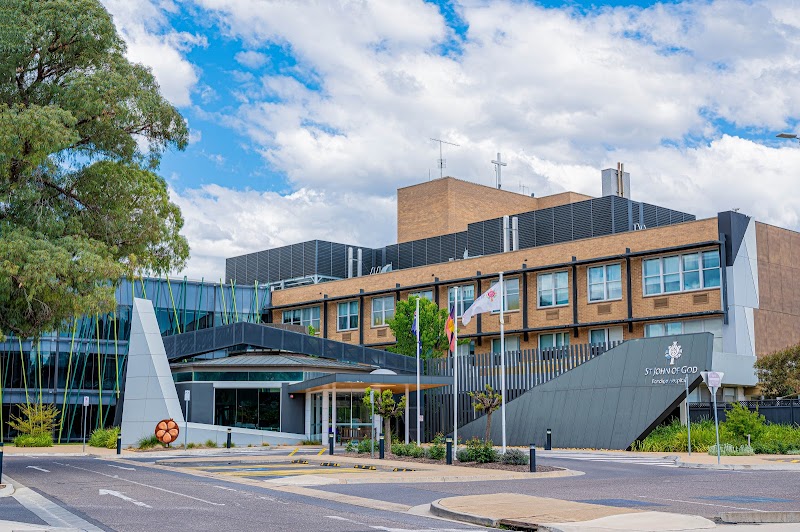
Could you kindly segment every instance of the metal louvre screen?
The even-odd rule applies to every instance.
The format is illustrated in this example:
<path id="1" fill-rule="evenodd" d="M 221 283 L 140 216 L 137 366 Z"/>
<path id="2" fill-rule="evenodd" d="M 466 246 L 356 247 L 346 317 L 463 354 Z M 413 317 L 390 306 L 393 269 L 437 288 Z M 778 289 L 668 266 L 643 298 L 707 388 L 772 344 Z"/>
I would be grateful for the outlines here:
<path id="1" fill-rule="evenodd" d="M 332 263 L 331 259 L 332 247 L 332 243 L 325 241 L 317 241 L 316 271 L 321 275 L 332 275 Z"/>
<path id="2" fill-rule="evenodd" d="M 554 243 L 564 242 L 573 240 L 573 215 L 572 204 L 568 205 L 564 205 L 553 208 L 553 225 L 554 223 L 553 239 Z"/>
<path id="3" fill-rule="evenodd" d="M 584 201 L 572 204 L 572 209 L 573 223 L 572 221 L 573 232 L 572 236 L 574 240 L 592 237 L 592 205 L 591 201 Z"/>
<path id="4" fill-rule="evenodd" d="M 607 197 L 590 200 L 592 203 L 592 237 L 608 235 L 613 233 L 612 210 L 612 197 L 608 196 Z"/>
<path id="5" fill-rule="evenodd" d="M 536 246 L 548 245 L 553 243 L 553 212 L 551 208 L 538 211 L 534 211 L 535 221 Z"/>

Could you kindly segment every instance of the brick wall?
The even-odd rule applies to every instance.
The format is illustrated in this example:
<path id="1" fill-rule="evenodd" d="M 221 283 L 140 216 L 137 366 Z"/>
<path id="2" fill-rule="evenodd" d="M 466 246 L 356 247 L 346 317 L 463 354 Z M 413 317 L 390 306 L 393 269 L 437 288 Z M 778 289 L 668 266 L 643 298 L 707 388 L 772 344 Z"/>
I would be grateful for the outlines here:
<path id="1" fill-rule="evenodd" d="M 800 233 L 757 222 L 756 227 L 756 235 L 758 263 L 759 308 L 754 311 L 756 353 L 760 356 L 800 343 Z"/>

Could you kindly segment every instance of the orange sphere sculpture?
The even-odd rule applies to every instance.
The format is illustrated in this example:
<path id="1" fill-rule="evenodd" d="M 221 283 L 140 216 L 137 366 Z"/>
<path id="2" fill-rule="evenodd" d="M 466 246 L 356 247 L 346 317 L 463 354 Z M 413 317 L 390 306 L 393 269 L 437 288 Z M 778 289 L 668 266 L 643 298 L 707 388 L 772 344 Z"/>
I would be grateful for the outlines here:
<path id="1" fill-rule="evenodd" d="M 155 431 L 155 435 L 159 441 L 165 444 L 169 444 L 177 439 L 179 432 L 179 428 L 176 422 L 172 419 L 160 421 L 156 426 Z"/>

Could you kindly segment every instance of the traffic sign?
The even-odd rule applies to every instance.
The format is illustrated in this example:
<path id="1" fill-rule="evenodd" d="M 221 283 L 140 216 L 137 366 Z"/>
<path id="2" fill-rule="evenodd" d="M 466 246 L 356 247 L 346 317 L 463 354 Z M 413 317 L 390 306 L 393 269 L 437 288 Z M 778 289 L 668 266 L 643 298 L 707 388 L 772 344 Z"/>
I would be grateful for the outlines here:
<path id="1" fill-rule="evenodd" d="M 724 374 L 723 372 L 716 372 L 711 371 L 707 372 L 701 372 L 702 377 L 704 381 L 710 390 L 715 393 L 716 391 L 721 385 Z"/>
<path id="2" fill-rule="evenodd" d="M 189 389 L 185 389 L 184 394 L 184 401 L 190 401 L 190 391 Z"/>
<path id="3" fill-rule="evenodd" d="M 89 405 L 89 398 L 88 396 L 84 396 L 83 399 L 83 405 L 84 407 L 88 407 Z"/>

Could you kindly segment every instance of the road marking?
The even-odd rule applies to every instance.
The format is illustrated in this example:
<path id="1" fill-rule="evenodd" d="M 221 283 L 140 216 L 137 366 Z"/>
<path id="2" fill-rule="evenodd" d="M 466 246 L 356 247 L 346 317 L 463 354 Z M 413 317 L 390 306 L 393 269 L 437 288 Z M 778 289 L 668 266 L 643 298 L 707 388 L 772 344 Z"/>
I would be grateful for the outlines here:
<path id="1" fill-rule="evenodd" d="M 287 456 L 291 456 L 290 457 L 297 453 L 299 451 L 299 447 L 297 448 L 296 448 Z"/>
<path id="2" fill-rule="evenodd" d="M 765 510 L 733 506 L 699 502 L 693 501 L 671 499 L 660 497 L 636 496 L 640 498 L 664 501 L 686 503 L 691 504 L 709 506 L 728 508 L 749 511 L 764 512 Z"/>
<path id="3" fill-rule="evenodd" d="M 55 462 L 53 462 L 59 465 L 85 471 L 118 480 L 164 492 L 180 496 L 215 506 L 223 506 L 226 504 L 209 501 L 181 493 L 169 490 L 163 488 L 142 483 L 127 479 L 121 478 L 116 475 L 111 475 L 97 471 L 92 470 L 72 465 Z"/>
<path id="4" fill-rule="evenodd" d="M 238 491 L 235 489 L 223 486 L 215 485 L 214 486 L 214 487 L 220 489 L 230 491 Z"/>
<path id="5" fill-rule="evenodd" d="M 101 529 L 84 520 L 36 492 L 28 488 L 21 485 L 6 475 L 3 476 L 6 480 L 15 486 L 15 491 L 12 497 L 18 501 L 21 505 L 30 511 L 50 526 L 81 530 L 92 532 L 101 532 Z"/>
<path id="6" fill-rule="evenodd" d="M 37 470 L 42 472 L 49 473 L 50 471 L 46 469 L 36 466 L 27 466 L 27 468 L 29 468 Z"/>
<path id="7" fill-rule="evenodd" d="M 325 450 L 323 447 L 317 454 L 317 456 L 321 456 L 325 451 Z"/>
<path id="8" fill-rule="evenodd" d="M 144 503 L 127 496 L 120 492 L 116 491 L 103 489 L 99 489 L 99 495 L 110 495 L 132 503 L 140 507 L 153 508 L 145 503 Z"/>
<path id="9" fill-rule="evenodd" d="M 116 468 L 124 470 L 134 471 L 137 469 L 130 467 L 125 467 L 116 465 L 108 464 L 106 464 L 110 467 Z"/>

